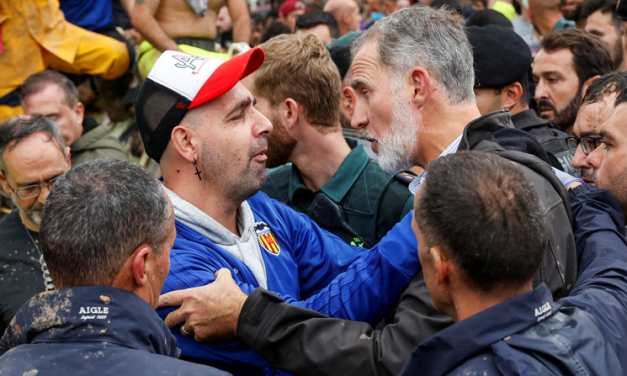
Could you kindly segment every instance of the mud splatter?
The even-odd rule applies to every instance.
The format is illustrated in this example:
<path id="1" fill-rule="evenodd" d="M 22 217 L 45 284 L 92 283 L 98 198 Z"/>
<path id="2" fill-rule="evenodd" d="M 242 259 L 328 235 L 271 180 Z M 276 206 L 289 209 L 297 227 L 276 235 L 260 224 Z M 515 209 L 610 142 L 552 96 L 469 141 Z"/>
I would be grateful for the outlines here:
<path id="1" fill-rule="evenodd" d="M 109 304 L 110 302 L 110 298 L 107 296 L 101 295 L 100 298 L 104 303 L 105 304 Z"/>
<path id="2" fill-rule="evenodd" d="M 73 295 L 73 291 L 70 289 L 65 289 L 61 291 L 53 291 L 41 293 L 32 298 L 29 302 L 29 306 L 32 310 L 33 327 L 35 330 L 42 331 L 53 327 L 62 323 L 59 313 L 64 312 L 69 313 L 72 306 L 72 303 L 70 299 Z"/>
<path id="3" fill-rule="evenodd" d="M 15 334 L 21 334 L 21 329 L 19 325 L 16 325 L 14 326 L 15 330 Z"/>

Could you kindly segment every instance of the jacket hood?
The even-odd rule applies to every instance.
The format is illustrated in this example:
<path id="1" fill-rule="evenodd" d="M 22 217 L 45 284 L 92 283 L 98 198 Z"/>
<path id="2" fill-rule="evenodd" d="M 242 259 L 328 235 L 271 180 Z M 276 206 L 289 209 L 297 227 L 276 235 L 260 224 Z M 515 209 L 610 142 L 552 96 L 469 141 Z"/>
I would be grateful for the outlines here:
<path id="1" fill-rule="evenodd" d="M 32 298 L 21 307 L 0 342 L 0 355 L 21 344 L 77 342 L 105 342 L 152 353 L 178 358 L 180 352 L 176 347 L 176 339 L 151 306 L 134 293 L 106 286 L 92 286 L 86 287 L 70 288 L 41 293 Z"/>

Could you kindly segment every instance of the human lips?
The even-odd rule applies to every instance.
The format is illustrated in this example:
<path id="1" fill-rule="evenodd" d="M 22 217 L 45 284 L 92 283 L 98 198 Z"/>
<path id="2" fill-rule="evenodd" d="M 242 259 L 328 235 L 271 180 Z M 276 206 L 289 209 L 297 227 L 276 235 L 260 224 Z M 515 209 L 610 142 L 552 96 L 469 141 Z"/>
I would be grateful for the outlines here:
<path id="1" fill-rule="evenodd" d="M 594 186 L 596 186 L 595 182 L 593 180 L 583 177 L 580 178 L 585 182 L 585 183 L 590 184 Z"/>
<path id="2" fill-rule="evenodd" d="M 266 148 L 264 148 L 252 156 L 251 160 L 252 159 L 259 162 L 265 162 L 268 158 L 266 152 L 267 154 L 268 149 Z"/>

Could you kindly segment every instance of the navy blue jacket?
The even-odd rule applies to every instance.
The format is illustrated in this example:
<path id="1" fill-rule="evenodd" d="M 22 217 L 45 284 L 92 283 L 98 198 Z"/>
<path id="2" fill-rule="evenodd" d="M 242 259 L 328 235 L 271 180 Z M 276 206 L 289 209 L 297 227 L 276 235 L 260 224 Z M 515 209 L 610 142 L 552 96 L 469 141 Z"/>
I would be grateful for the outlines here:
<path id="1" fill-rule="evenodd" d="M 570 296 L 554 302 L 548 288 L 544 284 L 531 291 L 483 311 L 444 330 L 418 345 L 412 353 L 401 374 L 402 375 L 623 375 L 627 369 L 627 243 L 624 236 L 625 218 L 617 200 L 609 191 L 583 185 L 570 191 L 579 269 L 577 282 Z"/>
<path id="2" fill-rule="evenodd" d="M 150 305 L 134 293 L 106 286 L 93 286 L 58 290 L 37 295 L 23 305 L 0 341 L 0 374 L 4 376 L 87 375 L 113 376 L 172 375 L 227 376 L 227 373 L 208 367 L 176 359 L 180 353 L 176 346 L 176 340 L 169 330 Z"/>

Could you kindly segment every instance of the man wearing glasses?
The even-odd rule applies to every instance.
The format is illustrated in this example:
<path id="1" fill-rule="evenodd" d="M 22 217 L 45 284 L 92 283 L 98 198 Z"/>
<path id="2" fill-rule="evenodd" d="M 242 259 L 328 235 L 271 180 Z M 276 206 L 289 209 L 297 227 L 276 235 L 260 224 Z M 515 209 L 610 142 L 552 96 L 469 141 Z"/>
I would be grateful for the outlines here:
<path id="1" fill-rule="evenodd" d="M 595 153 L 595 158 L 589 158 L 590 154 L 601 145 L 600 131 L 602 127 L 608 120 L 618 105 L 627 101 L 624 97 L 627 93 L 627 72 L 616 72 L 605 75 L 590 85 L 583 100 L 583 103 L 578 113 L 573 130 L 575 137 L 572 138 L 571 147 L 576 149 L 572 162 L 573 167 L 581 170 L 580 178 L 587 183 L 598 185 L 597 176 L 597 170 L 603 159 L 603 153 Z M 601 186 L 612 190 L 616 194 L 609 186 Z"/>
<path id="2" fill-rule="evenodd" d="M 69 148 L 65 147 L 62 136 L 52 121 L 40 115 L 16 117 L 0 125 L 0 184 L 17 208 L 0 222 L 0 307 L 0 333 L 4 332 L 9 323 L 21 305 L 37 293 L 54 288 L 42 255 L 39 243 L 39 228 L 43 207 L 54 181 L 70 169 Z"/>

